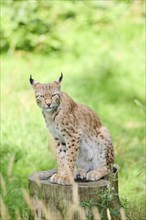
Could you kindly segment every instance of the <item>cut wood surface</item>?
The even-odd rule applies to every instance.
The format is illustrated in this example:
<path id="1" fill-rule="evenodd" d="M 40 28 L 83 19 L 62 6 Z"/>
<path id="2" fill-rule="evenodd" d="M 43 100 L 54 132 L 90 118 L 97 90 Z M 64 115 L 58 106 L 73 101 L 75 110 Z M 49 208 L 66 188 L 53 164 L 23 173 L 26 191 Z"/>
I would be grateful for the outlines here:
<path id="1" fill-rule="evenodd" d="M 82 212 L 80 215 L 76 213 L 72 219 L 71 217 L 72 207 L 78 204 L 73 204 L 73 186 L 67 186 L 56 184 L 51 183 L 50 178 L 53 173 L 57 172 L 57 170 L 50 170 L 48 171 L 43 171 L 35 173 L 29 176 L 29 192 L 32 199 L 35 215 L 35 220 L 47 219 L 52 220 L 52 219 L 56 220 L 67 219 L 65 220 L 75 219 L 79 219 L 83 220 Z M 120 204 L 118 193 L 118 177 L 116 173 L 110 176 L 112 177 L 107 177 L 98 181 L 85 181 L 81 180 L 76 182 L 77 189 L 78 189 L 77 193 L 79 197 L 79 203 L 84 209 L 86 215 L 88 219 L 92 219 L 92 208 L 96 206 L 99 209 L 102 219 L 107 219 L 107 209 L 114 209 L 118 212 Z M 119 219 L 117 214 L 116 218 L 110 218 L 113 219 Z M 108 200 L 112 197 L 111 201 Z"/>

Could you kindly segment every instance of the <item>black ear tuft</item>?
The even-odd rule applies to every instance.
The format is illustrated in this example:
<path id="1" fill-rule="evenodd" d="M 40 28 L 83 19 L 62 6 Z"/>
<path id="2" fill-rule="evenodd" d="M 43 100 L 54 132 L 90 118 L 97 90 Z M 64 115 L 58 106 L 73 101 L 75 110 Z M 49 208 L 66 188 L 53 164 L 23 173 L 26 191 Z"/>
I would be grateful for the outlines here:
<path id="1" fill-rule="evenodd" d="M 61 71 L 61 75 L 58 81 L 59 81 L 59 83 L 62 81 L 63 77 L 63 73 Z"/>
<path id="2" fill-rule="evenodd" d="M 32 76 L 31 74 L 29 80 L 31 85 L 33 85 L 34 79 L 33 81 Z"/>

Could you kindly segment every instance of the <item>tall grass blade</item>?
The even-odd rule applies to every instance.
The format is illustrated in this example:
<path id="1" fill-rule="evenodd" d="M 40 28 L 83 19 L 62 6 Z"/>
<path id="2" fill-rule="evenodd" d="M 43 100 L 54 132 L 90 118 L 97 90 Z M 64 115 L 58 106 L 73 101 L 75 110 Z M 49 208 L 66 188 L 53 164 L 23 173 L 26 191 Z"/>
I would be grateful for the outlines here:
<path id="1" fill-rule="evenodd" d="M 5 181 L 2 174 L 0 172 L 0 183 L 2 191 L 3 196 L 6 196 L 7 192 Z"/>
<path id="2" fill-rule="evenodd" d="M 121 207 L 120 210 L 121 220 L 126 220 L 126 217 L 124 208 Z"/>
<path id="3" fill-rule="evenodd" d="M 2 220 L 9 220 L 10 219 L 8 210 L 6 206 L 3 201 L 2 197 L 0 197 L 0 215 Z"/>

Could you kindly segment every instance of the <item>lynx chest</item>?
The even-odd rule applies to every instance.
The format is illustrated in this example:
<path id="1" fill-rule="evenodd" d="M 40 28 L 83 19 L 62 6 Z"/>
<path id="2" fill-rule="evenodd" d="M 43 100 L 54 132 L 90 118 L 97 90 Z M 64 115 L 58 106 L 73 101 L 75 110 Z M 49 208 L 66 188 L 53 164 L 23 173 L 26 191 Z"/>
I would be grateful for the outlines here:
<path id="1" fill-rule="evenodd" d="M 51 116 L 50 115 L 43 112 L 44 117 L 45 119 L 46 125 L 50 133 L 51 133 L 53 137 L 59 139 L 60 141 L 64 141 L 64 139 L 61 133 L 61 129 L 59 127 L 58 123 L 54 122 Z"/>

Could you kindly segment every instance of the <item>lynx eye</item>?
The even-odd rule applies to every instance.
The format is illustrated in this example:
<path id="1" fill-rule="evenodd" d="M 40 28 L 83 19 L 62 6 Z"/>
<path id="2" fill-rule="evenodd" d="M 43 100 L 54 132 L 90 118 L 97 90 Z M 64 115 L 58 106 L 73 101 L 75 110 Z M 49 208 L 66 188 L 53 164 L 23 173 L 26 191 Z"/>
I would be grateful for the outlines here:
<path id="1" fill-rule="evenodd" d="M 36 98 L 44 98 L 44 96 L 42 95 L 37 95 Z"/>
<path id="2" fill-rule="evenodd" d="M 51 96 L 53 97 L 57 95 L 58 94 L 52 94 Z"/>

